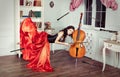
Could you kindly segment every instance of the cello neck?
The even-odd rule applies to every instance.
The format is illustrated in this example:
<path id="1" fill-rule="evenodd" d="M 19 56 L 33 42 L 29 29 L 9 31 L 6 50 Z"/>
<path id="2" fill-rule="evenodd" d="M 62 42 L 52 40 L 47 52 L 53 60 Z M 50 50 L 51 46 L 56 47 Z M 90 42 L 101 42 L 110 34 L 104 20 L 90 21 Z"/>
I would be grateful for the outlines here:
<path id="1" fill-rule="evenodd" d="M 80 19 L 78 28 L 78 32 L 76 40 L 79 40 L 80 34 L 80 32 L 81 22 L 83 14 L 82 12 L 80 15 Z"/>
<path id="2" fill-rule="evenodd" d="M 81 26 L 82 19 L 83 13 L 80 14 L 80 19 L 78 28 L 82 27 Z"/>

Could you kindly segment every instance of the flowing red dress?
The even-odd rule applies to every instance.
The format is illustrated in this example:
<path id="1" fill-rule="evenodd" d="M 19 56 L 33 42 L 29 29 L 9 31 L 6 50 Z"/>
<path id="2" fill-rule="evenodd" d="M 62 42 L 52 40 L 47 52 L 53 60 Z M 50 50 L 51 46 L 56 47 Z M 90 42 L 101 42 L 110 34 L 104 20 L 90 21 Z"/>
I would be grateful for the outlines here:
<path id="1" fill-rule="evenodd" d="M 21 24 L 20 31 L 20 47 L 25 49 L 23 51 L 22 49 L 23 59 L 28 61 L 29 63 L 27 64 L 27 68 L 29 68 L 36 71 L 43 72 L 52 72 L 53 70 L 52 66 L 51 68 L 50 59 L 50 47 L 47 37 L 47 33 L 43 31 L 42 32 L 38 32 L 37 29 L 36 25 L 32 22 L 31 18 L 26 18 L 26 20 L 25 18 Z"/>

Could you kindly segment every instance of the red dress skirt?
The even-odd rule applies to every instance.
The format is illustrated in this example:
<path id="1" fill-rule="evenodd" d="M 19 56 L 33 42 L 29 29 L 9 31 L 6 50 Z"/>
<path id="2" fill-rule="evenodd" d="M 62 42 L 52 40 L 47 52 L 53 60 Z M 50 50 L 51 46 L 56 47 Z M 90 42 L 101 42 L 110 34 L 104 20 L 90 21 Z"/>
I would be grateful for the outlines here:
<path id="1" fill-rule="evenodd" d="M 29 68 L 36 71 L 43 72 L 52 72 L 53 70 L 52 66 L 51 68 L 50 59 L 50 47 L 47 37 L 47 33 L 42 31 L 43 32 L 38 32 L 37 29 L 36 25 L 32 22 L 31 18 L 27 18 L 21 23 L 20 32 L 20 47 L 25 49 L 23 51 L 22 49 L 23 59 L 28 61 L 29 63 L 27 64 L 27 68 Z"/>

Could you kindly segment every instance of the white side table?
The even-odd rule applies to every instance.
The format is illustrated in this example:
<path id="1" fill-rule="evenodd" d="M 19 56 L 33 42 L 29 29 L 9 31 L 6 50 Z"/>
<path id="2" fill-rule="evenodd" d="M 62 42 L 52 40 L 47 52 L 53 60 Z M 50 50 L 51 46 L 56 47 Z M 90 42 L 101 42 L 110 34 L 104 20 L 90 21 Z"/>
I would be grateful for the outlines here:
<path id="1" fill-rule="evenodd" d="M 108 49 L 116 53 L 115 58 L 115 66 L 116 68 L 119 63 L 119 57 L 120 47 L 120 43 L 118 43 L 115 41 L 107 40 L 105 41 L 104 42 L 103 55 L 103 66 L 102 71 L 106 70 L 105 69 L 106 61 L 106 49 Z"/>

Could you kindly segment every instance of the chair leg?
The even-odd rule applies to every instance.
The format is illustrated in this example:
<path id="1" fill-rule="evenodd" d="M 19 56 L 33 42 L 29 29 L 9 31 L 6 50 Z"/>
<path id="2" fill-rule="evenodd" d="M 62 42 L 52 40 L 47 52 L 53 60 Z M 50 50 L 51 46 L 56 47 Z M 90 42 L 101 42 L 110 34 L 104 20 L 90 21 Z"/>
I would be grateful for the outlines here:
<path id="1" fill-rule="evenodd" d="M 18 54 L 18 58 L 21 58 L 21 53 L 22 55 L 21 51 L 18 51 L 17 54 Z"/>
<path id="2" fill-rule="evenodd" d="M 52 49 L 54 55 L 54 43 L 52 43 Z"/>

